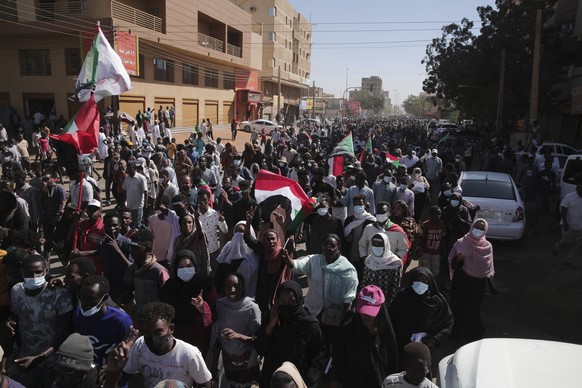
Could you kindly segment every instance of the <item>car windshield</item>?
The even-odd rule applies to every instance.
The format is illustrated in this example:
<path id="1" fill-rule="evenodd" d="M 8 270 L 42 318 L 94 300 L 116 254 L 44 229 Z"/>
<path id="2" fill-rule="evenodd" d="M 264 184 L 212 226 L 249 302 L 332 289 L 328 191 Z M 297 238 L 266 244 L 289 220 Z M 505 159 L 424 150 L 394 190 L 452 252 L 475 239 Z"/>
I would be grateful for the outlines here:
<path id="1" fill-rule="evenodd" d="M 463 191 L 462 193 L 463 197 L 493 198 L 499 199 L 512 200 L 516 199 L 514 191 L 511 182 L 506 182 L 494 181 L 483 179 L 485 180 L 463 180 L 461 184 Z"/>
<path id="2" fill-rule="evenodd" d="M 563 173 L 563 181 L 569 184 L 576 185 L 582 183 L 582 159 L 571 159 L 567 164 L 565 169 Z"/>

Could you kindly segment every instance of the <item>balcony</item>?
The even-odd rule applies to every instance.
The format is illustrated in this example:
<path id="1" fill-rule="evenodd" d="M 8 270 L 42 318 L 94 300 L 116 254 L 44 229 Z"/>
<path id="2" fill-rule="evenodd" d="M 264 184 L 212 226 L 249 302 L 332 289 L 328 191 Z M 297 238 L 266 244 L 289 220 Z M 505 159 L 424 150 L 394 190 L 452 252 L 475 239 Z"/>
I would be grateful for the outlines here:
<path id="1" fill-rule="evenodd" d="M 199 32 L 198 35 L 198 44 L 207 48 L 222 52 L 224 52 L 224 43 L 223 41 L 204 34 Z"/>
<path id="2" fill-rule="evenodd" d="M 238 57 L 242 57 L 242 52 L 241 48 L 231 44 L 227 43 L 227 54 Z"/>
<path id="3" fill-rule="evenodd" d="M 120 19 L 130 23 L 162 33 L 163 31 L 163 20 L 159 17 L 155 16 L 122 3 L 112 0 L 111 5 L 112 17 Z"/>
<path id="4" fill-rule="evenodd" d="M 120 2 L 111 0 L 111 2 L 103 1 L 72 1 L 48 3 L 37 2 L 37 8 L 36 19 L 39 21 L 59 21 L 57 20 L 69 21 L 71 17 L 81 18 L 100 19 L 110 17 L 122 20 L 126 22 L 158 32 L 164 32 L 163 19 Z"/>

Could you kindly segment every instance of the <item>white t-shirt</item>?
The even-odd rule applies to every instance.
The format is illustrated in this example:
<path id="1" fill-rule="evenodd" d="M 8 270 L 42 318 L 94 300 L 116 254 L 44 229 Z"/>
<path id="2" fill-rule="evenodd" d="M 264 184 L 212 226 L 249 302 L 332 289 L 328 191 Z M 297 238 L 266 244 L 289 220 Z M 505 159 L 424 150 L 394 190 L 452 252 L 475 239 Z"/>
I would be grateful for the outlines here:
<path id="1" fill-rule="evenodd" d="M 401 372 L 394 374 L 390 375 L 384 380 L 382 388 L 393 388 L 391 387 L 398 388 L 437 388 L 439 387 L 426 378 L 424 378 L 423 382 L 419 385 L 413 385 L 405 381 L 404 378 L 406 372 Z"/>
<path id="2" fill-rule="evenodd" d="M 123 189 L 126 190 L 126 206 L 131 210 L 135 210 L 144 207 L 144 192 L 147 192 L 147 179 L 141 174 L 136 172 L 134 177 L 128 175 L 125 179 L 123 185 Z"/>
<path id="3" fill-rule="evenodd" d="M 201 353 L 198 348 L 179 339 L 175 339 L 175 346 L 171 351 L 161 356 L 156 355 L 151 352 L 145 343 L 143 336 L 136 340 L 130 351 L 128 360 L 123 370 L 125 373 L 134 374 L 139 372 L 143 375 L 145 388 L 153 388 L 161 381 L 168 379 L 172 379 L 180 381 L 186 384 L 186 386 L 192 386 L 195 381 L 198 384 L 203 384 L 211 380 L 212 376 L 210 372 L 207 368 Z"/>
<path id="4" fill-rule="evenodd" d="M 173 225 L 165 219 L 161 220 L 158 216 L 158 214 L 155 214 L 149 217 L 149 227 L 153 234 L 154 234 L 154 238 L 152 247 L 152 251 L 158 261 L 162 261 L 166 260 L 171 241 Z"/>
<path id="5" fill-rule="evenodd" d="M 575 192 L 573 192 L 568 194 L 564 197 L 560 206 L 567 209 L 567 219 L 569 228 L 575 231 L 582 231 L 582 198 Z"/>

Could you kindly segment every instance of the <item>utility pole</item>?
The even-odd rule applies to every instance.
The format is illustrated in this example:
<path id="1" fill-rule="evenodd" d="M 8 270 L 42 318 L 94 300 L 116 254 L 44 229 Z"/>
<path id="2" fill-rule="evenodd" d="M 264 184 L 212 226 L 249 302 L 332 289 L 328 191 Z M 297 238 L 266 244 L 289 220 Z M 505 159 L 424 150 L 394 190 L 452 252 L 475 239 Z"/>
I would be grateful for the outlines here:
<path id="1" fill-rule="evenodd" d="M 277 111 L 277 116 L 280 117 L 281 98 L 281 70 L 279 65 L 278 70 L 278 92 Z"/>
<path id="2" fill-rule="evenodd" d="M 505 65 L 505 59 L 506 53 L 505 49 L 502 49 L 501 54 L 500 74 L 499 81 L 498 99 L 497 103 L 496 122 L 496 126 L 495 124 L 496 131 L 499 131 L 501 122 L 504 91 L 504 87 Z"/>
<path id="3" fill-rule="evenodd" d="M 536 13 L 535 35 L 534 42 L 534 49 L 533 56 L 532 73 L 530 97 L 530 102 L 529 123 L 530 123 L 537 119 L 538 108 L 539 88 L 540 59 L 541 34 L 542 16 L 542 5 L 538 5 L 539 7 Z"/>
<path id="4" fill-rule="evenodd" d="M 312 110 L 312 118 L 316 119 L 315 118 L 315 110 L 316 94 L 315 85 L 315 81 L 313 81 L 313 93 Z"/>

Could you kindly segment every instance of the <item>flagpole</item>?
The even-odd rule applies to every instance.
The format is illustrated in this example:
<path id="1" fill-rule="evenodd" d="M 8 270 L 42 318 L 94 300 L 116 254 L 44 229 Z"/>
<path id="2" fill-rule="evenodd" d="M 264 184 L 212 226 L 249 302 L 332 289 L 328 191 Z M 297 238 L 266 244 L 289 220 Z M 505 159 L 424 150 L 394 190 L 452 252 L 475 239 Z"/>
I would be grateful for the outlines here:
<path id="1" fill-rule="evenodd" d="M 73 241 L 72 245 L 72 249 L 76 249 L 78 240 L 78 227 L 80 215 L 82 200 L 83 189 L 84 171 L 81 171 L 80 174 L 79 189 L 79 193 L 77 207 L 77 217 L 75 218 L 74 227 Z"/>

